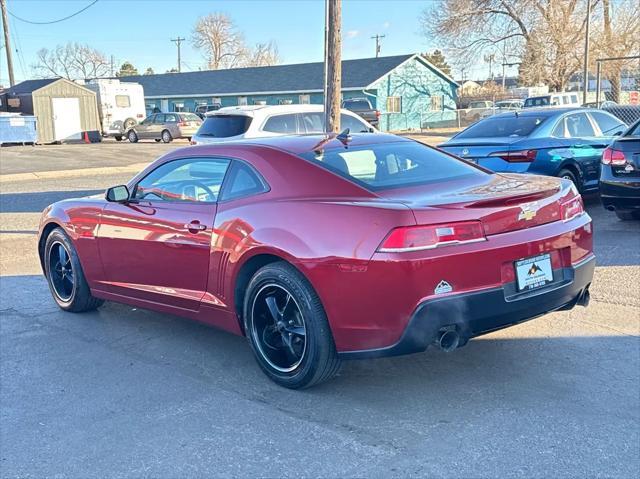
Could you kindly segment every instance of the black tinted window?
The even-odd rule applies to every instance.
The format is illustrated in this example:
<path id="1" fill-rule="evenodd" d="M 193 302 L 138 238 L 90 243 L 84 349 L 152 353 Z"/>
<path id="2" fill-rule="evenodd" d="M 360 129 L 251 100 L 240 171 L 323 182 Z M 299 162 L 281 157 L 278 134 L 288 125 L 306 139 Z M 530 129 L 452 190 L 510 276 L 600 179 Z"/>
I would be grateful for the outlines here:
<path id="1" fill-rule="evenodd" d="M 350 110 L 354 111 L 358 111 L 371 110 L 372 108 L 370 104 L 367 100 L 347 100 L 343 102 L 343 107 Z"/>
<path id="2" fill-rule="evenodd" d="M 361 121 L 349 115 L 341 114 L 340 126 L 341 130 L 348 128 L 350 131 L 350 133 L 358 133 L 369 132 L 368 127 Z"/>
<path id="3" fill-rule="evenodd" d="M 232 167 L 222 193 L 221 200 L 227 200 L 251 195 L 261 193 L 267 190 L 265 182 L 253 168 L 245 163 L 236 160 Z"/>
<path id="4" fill-rule="evenodd" d="M 268 119 L 264 125 L 263 130 L 268 132 L 288 134 L 297 134 L 296 114 L 287 114 L 285 115 L 280 115 L 274 116 Z"/>
<path id="5" fill-rule="evenodd" d="M 527 137 L 547 119 L 543 116 L 516 116 L 514 115 L 502 118 L 488 118 L 477 123 L 471 126 L 456 136 L 455 138 L 477 138 L 500 137 Z"/>
<path id="6" fill-rule="evenodd" d="M 412 142 L 398 142 L 356 147 L 330 149 L 319 153 L 309 152 L 301 154 L 302 157 L 339 174 L 362 184 L 370 189 L 378 189 L 402 187 L 439 181 L 456 179 L 467 176 L 480 175 L 488 174 L 462 161 L 421 144 Z"/>
<path id="7" fill-rule="evenodd" d="M 602 112 L 593 111 L 591 113 L 592 117 L 598 125 L 603 135 L 611 136 L 618 132 L 624 131 L 625 127 L 623 123 L 607 114 Z"/>
<path id="8" fill-rule="evenodd" d="M 584 112 L 570 115 L 565 118 L 565 130 L 568 137 L 586 137 L 595 136 L 595 133 L 589 120 Z"/>
<path id="9" fill-rule="evenodd" d="M 240 135 L 246 132 L 251 122 L 252 118 L 242 115 L 213 115 L 205 118 L 204 122 L 198 131 L 197 135 L 208 137 L 225 138 Z"/>
<path id="10" fill-rule="evenodd" d="M 525 100 L 524 107 L 549 106 L 550 102 L 550 97 L 546 96 L 548 97 L 541 97 L 529 98 Z"/>
<path id="11" fill-rule="evenodd" d="M 165 122 L 165 119 L 166 115 L 164 114 L 157 114 L 154 119 L 154 123 L 159 124 L 161 124 Z"/>

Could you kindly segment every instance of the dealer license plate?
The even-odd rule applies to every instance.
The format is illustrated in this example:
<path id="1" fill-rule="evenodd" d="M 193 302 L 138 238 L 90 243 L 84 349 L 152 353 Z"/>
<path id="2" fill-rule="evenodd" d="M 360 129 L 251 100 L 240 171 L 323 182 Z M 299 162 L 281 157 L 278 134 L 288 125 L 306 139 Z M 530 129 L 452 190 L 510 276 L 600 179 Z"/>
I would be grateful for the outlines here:
<path id="1" fill-rule="evenodd" d="M 528 258 L 521 260 L 515 262 L 517 285 L 519 291 L 527 291 L 543 287 L 549 283 L 553 282 L 553 273 L 550 254 L 544 254 L 537 256 Z"/>

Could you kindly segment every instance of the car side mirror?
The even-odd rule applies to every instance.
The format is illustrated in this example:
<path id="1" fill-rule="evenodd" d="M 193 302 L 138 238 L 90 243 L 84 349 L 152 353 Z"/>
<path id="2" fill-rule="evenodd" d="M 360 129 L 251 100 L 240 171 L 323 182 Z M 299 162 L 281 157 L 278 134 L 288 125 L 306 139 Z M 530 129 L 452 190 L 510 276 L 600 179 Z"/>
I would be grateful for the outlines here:
<path id="1" fill-rule="evenodd" d="M 614 136 L 618 136 L 622 135 L 623 131 L 619 130 L 620 131 L 616 131 L 613 135 Z"/>
<path id="2" fill-rule="evenodd" d="M 369 133 L 374 133 L 375 131 L 373 127 L 369 127 L 368 130 Z"/>
<path id="3" fill-rule="evenodd" d="M 105 199 L 110 202 L 123 203 L 127 202 L 129 200 L 130 194 L 127 186 L 122 185 L 111 187 L 106 190 Z"/>

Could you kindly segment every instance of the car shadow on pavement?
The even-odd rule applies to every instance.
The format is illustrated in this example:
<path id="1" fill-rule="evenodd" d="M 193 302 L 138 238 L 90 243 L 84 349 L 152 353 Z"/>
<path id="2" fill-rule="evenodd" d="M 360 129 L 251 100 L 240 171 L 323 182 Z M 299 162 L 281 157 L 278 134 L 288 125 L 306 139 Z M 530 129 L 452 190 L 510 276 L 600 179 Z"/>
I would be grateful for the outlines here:
<path id="1" fill-rule="evenodd" d="M 55 202 L 70 198 L 79 198 L 104 193 L 104 190 L 79 190 L 75 191 L 55 191 L 39 192 L 17 193 L 6 193 L 0 194 L 0 212 L 5 213 L 31 213 L 40 212 L 49 205 Z"/>

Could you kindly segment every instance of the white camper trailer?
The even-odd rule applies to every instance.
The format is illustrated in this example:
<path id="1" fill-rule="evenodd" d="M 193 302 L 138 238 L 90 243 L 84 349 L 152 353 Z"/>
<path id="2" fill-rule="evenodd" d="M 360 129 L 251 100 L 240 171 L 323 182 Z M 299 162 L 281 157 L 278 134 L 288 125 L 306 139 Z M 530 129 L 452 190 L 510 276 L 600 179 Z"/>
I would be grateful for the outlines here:
<path id="1" fill-rule="evenodd" d="M 114 136 L 119 142 L 123 137 L 125 132 L 134 126 L 145 118 L 145 107 L 143 86 L 138 83 L 123 81 L 116 79 L 95 79 L 86 83 L 85 87 L 97 92 L 98 107 L 102 128 L 102 135 L 107 136 Z"/>

